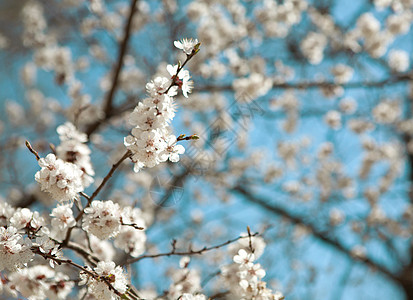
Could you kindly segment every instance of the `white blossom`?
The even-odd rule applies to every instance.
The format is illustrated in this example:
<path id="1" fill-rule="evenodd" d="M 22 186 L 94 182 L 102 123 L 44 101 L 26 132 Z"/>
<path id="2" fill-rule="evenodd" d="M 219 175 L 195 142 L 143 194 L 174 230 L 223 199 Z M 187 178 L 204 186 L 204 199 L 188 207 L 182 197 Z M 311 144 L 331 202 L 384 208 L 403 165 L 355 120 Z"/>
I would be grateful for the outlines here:
<path id="1" fill-rule="evenodd" d="M 100 261 L 94 269 L 94 270 L 98 276 L 105 278 L 118 293 L 124 294 L 127 289 L 127 279 L 121 267 L 110 261 L 108 262 Z M 102 280 L 100 280 L 91 276 L 87 273 L 81 272 L 79 277 L 83 280 L 79 283 L 80 285 L 87 284 L 88 286 L 88 290 L 96 299 L 107 300 L 114 300 L 119 299 L 113 290 L 109 289 L 108 285 Z"/>
<path id="2" fill-rule="evenodd" d="M 89 233 L 90 233 L 103 240 L 112 237 L 116 236 L 119 232 L 121 223 L 121 210 L 118 204 L 111 201 L 112 200 L 104 201 L 94 200 L 89 207 L 84 209 L 85 215 L 84 213 L 82 224 L 82 228 Z"/>
<path id="3" fill-rule="evenodd" d="M 153 97 L 157 97 L 165 93 L 170 86 L 172 82 L 171 80 L 165 77 L 155 77 L 155 79 L 150 82 L 146 84 L 146 89 L 149 95 Z M 172 95 L 168 92 L 168 95 Z"/>
<path id="4" fill-rule="evenodd" d="M 38 265 L 33 267 L 23 269 L 13 273 L 9 277 L 10 283 L 15 286 L 16 290 L 20 292 L 24 297 L 31 299 L 46 299 L 46 295 L 45 293 L 49 286 L 46 281 L 50 281 L 55 276 L 55 272 L 49 268 L 42 265 Z M 68 286 L 73 286 L 73 283 L 69 283 Z"/>
<path id="5" fill-rule="evenodd" d="M 357 27 L 360 31 L 363 36 L 367 38 L 370 36 L 375 34 L 379 32 L 381 25 L 380 27 L 380 22 L 376 19 L 372 13 L 365 13 L 361 15 L 357 21 Z"/>
<path id="6" fill-rule="evenodd" d="M 192 93 L 191 92 L 193 88 L 193 81 L 189 79 L 191 78 L 189 73 L 187 70 L 183 69 L 180 70 L 176 79 L 175 77 L 177 73 L 178 69 L 178 65 L 167 65 L 167 70 L 172 77 L 173 78 L 175 78 L 175 82 L 182 91 L 184 97 L 188 98 L 188 93 Z"/>
<path id="7" fill-rule="evenodd" d="M 391 14 L 386 20 L 386 25 L 387 29 L 390 33 L 394 35 L 405 34 L 409 31 L 411 24 L 412 20 L 412 16 L 410 12 L 406 11 L 407 12 L 401 13 Z"/>
<path id="8" fill-rule="evenodd" d="M 238 253 L 238 254 L 233 257 L 234 262 L 241 265 L 242 266 L 248 266 L 254 263 L 255 257 L 253 253 L 249 253 L 244 250 L 245 249 L 240 249 Z"/>
<path id="9" fill-rule="evenodd" d="M 54 154 L 49 154 L 44 158 L 40 158 L 38 162 L 41 170 L 36 173 L 35 176 L 36 181 L 41 185 L 41 190 L 50 193 L 57 201 L 62 202 L 70 201 L 78 197 L 78 193 L 83 191 L 84 188 L 82 184 L 81 177 L 83 173 L 76 164 L 69 163 L 57 158 Z"/>
<path id="10" fill-rule="evenodd" d="M 61 251 L 60 250 L 59 245 L 57 244 L 51 239 L 46 235 L 41 235 L 43 236 L 36 237 L 36 239 L 34 245 L 38 247 L 40 252 L 53 256 L 54 258 L 61 259 L 63 255 Z M 49 262 L 50 267 L 54 268 L 55 264 L 57 264 L 54 259 L 50 259 Z"/>
<path id="11" fill-rule="evenodd" d="M 0 227 L 0 270 L 7 269 L 11 271 L 21 268 L 27 264 L 32 258 L 33 254 L 30 249 L 31 243 L 29 239 L 24 239 L 21 234 L 17 234 L 17 228 L 10 226 L 6 229 L 5 227 Z"/>
<path id="12" fill-rule="evenodd" d="M 185 148 L 181 145 L 178 145 L 176 136 L 172 135 L 171 135 L 167 137 L 166 142 L 166 148 L 160 154 L 160 159 L 161 161 L 165 161 L 169 159 L 172 162 L 178 162 L 179 160 L 179 155 L 183 154 L 185 152 Z"/>
<path id="13" fill-rule="evenodd" d="M 265 241 L 264 240 L 261 236 L 256 236 L 248 237 L 248 233 L 241 233 L 240 236 L 245 238 L 243 238 L 238 240 L 237 242 L 230 245 L 228 250 L 231 256 L 234 256 L 238 254 L 241 249 L 248 252 L 251 252 L 250 246 L 250 242 L 251 240 L 251 245 L 254 251 L 253 253 L 256 260 L 257 259 L 264 253 L 264 252 L 266 245 Z"/>
<path id="14" fill-rule="evenodd" d="M 254 100 L 259 97 L 263 96 L 268 93 L 271 88 L 273 84 L 271 78 L 267 78 L 262 74 L 257 73 L 253 73 L 248 77 L 244 78 L 240 78 L 233 81 L 232 85 L 234 90 L 235 90 L 236 94 L 237 101 L 244 102 L 250 102 Z"/>
<path id="15" fill-rule="evenodd" d="M 304 56 L 307 58 L 310 63 L 316 65 L 320 63 L 323 59 L 324 55 L 323 54 L 324 50 L 327 45 L 327 39 L 325 35 L 320 33 L 314 32 L 310 32 L 303 40 L 300 45 L 302 51 Z"/>
<path id="16" fill-rule="evenodd" d="M 190 55 L 192 54 L 195 49 L 196 51 L 196 47 L 199 43 L 197 39 L 187 39 L 185 38 L 180 41 L 174 41 L 174 43 L 175 47 L 182 50 L 185 54 Z"/>
<path id="17" fill-rule="evenodd" d="M 95 174 L 91 163 L 90 158 L 91 151 L 85 143 L 87 140 L 87 135 L 78 131 L 72 123 L 68 122 L 63 125 L 59 126 L 57 129 L 61 143 L 56 149 L 57 157 L 67 162 L 73 163 L 79 167 L 83 173 L 82 176 L 82 184 L 84 188 L 88 187 L 94 181 L 92 177 Z"/>
<path id="18" fill-rule="evenodd" d="M 52 218 L 51 222 L 52 228 L 52 229 L 56 231 L 56 236 L 60 236 L 65 234 L 68 228 L 75 226 L 76 224 L 75 217 L 74 219 L 72 208 L 68 205 L 60 205 L 53 209 L 51 214 L 50 215 Z"/>
<path id="19" fill-rule="evenodd" d="M 207 299 L 205 295 L 199 294 L 190 294 L 186 293 L 182 295 L 181 295 L 179 299 L 182 300 L 205 300 Z"/>
<path id="20" fill-rule="evenodd" d="M 266 283 L 261 279 L 267 274 L 260 264 L 254 263 L 255 258 L 253 253 L 247 252 L 247 248 L 243 249 L 240 249 L 237 254 L 233 258 L 234 264 L 222 267 L 221 272 L 224 281 L 229 288 L 231 293 L 239 299 L 245 300 L 260 299 L 283 299 L 282 294 L 278 292 L 274 293 L 266 287 Z"/>
<path id="21" fill-rule="evenodd" d="M 328 111 L 324 118 L 325 123 L 331 128 L 336 130 L 341 128 L 341 115 L 338 111 L 332 110 L 330 111 Z"/>
<path id="22" fill-rule="evenodd" d="M 17 229 L 27 229 L 34 232 L 40 231 L 44 233 L 48 233 L 48 229 L 45 226 L 45 222 L 44 220 L 37 211 L 33 212 L 26 208 L 20 208 L 15 211 L 13 215 L 10 219 L 10 224 Z"/>
<path id="23" fill-rule="evenodd" d="M 390 124 L 394 122 L 398 119 L 401 114 L 401 110 L 397 102 L 395 101 L 391 101 L 385 100 L 381 102 L 375 107 L 374 107 L 372 112 L 373 114 L 374 119 L 379 123 L 384 124 Z"/>
<path id="24" fill-rule="evenodd" d="M 176 270 L 172 273 L 172 277 L 173 283 L 170 285 L 167 296 L 168 296 L 168 299 L 178 299 L 181 295 L 186 294 L 194 294 L 201 290 L 201 279 L 198 271 L 188 268 L 189 262 L 190 261 L 188 257 L 184 257 L 180 264 L 180 269 Z"/>
<path id="25" fill-rule="evenodd" d="M 5 227 L 9 224 L 10 220 L 10 219 L 13 215 L 15 211 L 15 208 L 10 205 L 10 204 L 6 202 L 0 196 L 0 227 Z"/>
<path id="26" fill-rule="evenodd" d="M 388 63 L 391 69 L 396 72 L 406 72 L 409 67 L 410 62 L 409 61 L 409 56 L 407 52 L 402 50 L 391 50 L 389 53 L 388 59 Z"/>
<path id="27" fill-rule="evenodd" d="M 176 108 L 173 97 L 177 94 L 177 88 L 182 89 L 183 95 L 187 97 L 192 88 L 192 82 L 188 71 L 183 69 L 177 74 L 178 70 L 178 65 L 168 65 L 167 70 L 172 77 L 172 80 L 158 76 L 146 85 L 146 89 L 149 97 L 139 103 L 129 117 L 129 121 L 131 125 L 135 126 L 129 135 L 124 138 L 124 144 L 132 153 L 131 159 L 134 164 L 134 171 L 137 172 L 145 167 L 151 168 L 169 159 L 170 161 L 175 162 L 179 161 L 179 155 L 184 153 L 184 149 L 182 145 L 176 145 L 177 139 L 172 133 L 172 129 L 169 125 L 175 114 Z"/>
<path id="28" fill-rule="evenodd" d="M 335 82 L 338 84 L 343 84 L 349 81 L 353 75 L 354 71 L 352 68 L 344 64 L 338 64 L 332 68 L 331 71 L 334 77 Z"/>
<path id="29" fill-rule="evenodd" d="M 124 207 L 122 211 L 122 223 L 124 224 L 121 228 L 119 233 L 116 237 L 114 243 L 117 248 L 122 249 L 127 253 L 134 257 L 136 257 L 144 253 L 145 250 L 146 236 L 145 232 L 129 225 L 134 225 L 138 227 L 145 228 L 145 222 L 143 218 L 141 210 L 137 208 Z"/>
<path id="30" fill-rule="evenodd" d="M 339 106 L 342 113 L 347 114 L 353 114 L 357 109 L 357 102 L 352 98 L 347 97 L 340 100 Z"/>

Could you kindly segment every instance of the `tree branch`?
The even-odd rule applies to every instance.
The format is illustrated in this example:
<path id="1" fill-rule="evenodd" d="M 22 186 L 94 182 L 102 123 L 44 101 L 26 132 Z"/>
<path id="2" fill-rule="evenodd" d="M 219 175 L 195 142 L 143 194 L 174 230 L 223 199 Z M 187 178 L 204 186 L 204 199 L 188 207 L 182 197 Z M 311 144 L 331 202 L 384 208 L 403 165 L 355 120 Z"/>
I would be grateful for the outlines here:
<path id="1" fill-rule="evenodd" d="M 132 0 L 130 5 L 130 9 L 128 18 L 124 30 L 124 34 L 122 42 L 121 42 L 117 60 L 117 62 L 114 68 L 114 75 L 111 87 L 107 95 L 104 106 L 104 114 L 108 114 L 112 108 L 113 104 L 113 99 L 118 86 L 119 78 L 120 74 L 123 64 L 123 60 L 127 50 L 131 34 L 132 22 L 134 14 L 137 10 L 136 8 L 137 0 Z"/>
<path id="2" fill-rule="evenodd" d="M 305 226 L 310 229 L 313 236 L 325 243 L 331 246 L 340 252 L 354 261 L 359 261 L 363 263 L 372 269 L 377 270 L 391 278 L 394 282 L 399 282 L 399 277 L 391 272 L 385 267 L 369 258 L 356 258 L 352 255 L 350 250 L 348 249 L 337 240 L 330 237 L 325 233 L 316 228 L 314 225 L 306 221 L 299 217 L 295 216 L 283 208 L 272 203 L 267 199 L 263 199 L 253 195 L 253 194 L 244 188 L 240 186 L 236 186 L 233 190 L 235 192 L 242 195 L 248 202 L 254 203 L 260 206 L 270 212 L 275 214 L 287 218 L 291 222 L 297 225 L 301 225 Z"/>
<path id="3" fill-rule="evenodd" d="M 403 74 L 391 77 L 386 79 L 375 81 L 360 81 L 350 82 L 343 84 L 338 84 L 332 81 L 308 81 L 298 82 L 282 83 L 275 81 L 273 84 L 272 89 L 294 89 L 301 90 L 319 88 L 330 88 L 340 86 L 344 88 L 353 88 L 376 87 L 383 87 L 387 85 L 393 84 L 397 84 L 403 82 L 407 82 L 413 80 L 413 76 L 410 74 Z M 197 87 L 196 91 L 229 91 L 233 90 L 232 85 L 222 85 L 220 86 L 208 85 Z"/>
<path id="4" fill-rule="evenodd" d="M 113 108 L 113 102 L 116 91 L 118 87 L 119 79 L 120 74 L 123 66 L 123 61 L 127 51 L 131 35 L 132 23 L 134 15 L 137 11 L 136 7 L 138 0 L 132 0 L 131 2 L 129 14 L 124 30 L 124 35 L 122 41 L 119 46 L 118 58 L 113 70 L 114 70 L 113 78 L 111 87 L 107 95 L 105 100 L 103 109 L 105 116 L 102 120 L 98 120 L 87 127 L 85 131 L 88 136 L 89 136 L 95 131 L 107 120 L 111 118 L 115 114 L 112 112 Z M 123 110 L 121 109 L 119 113 Z"/>
<path id="5" fill-rule="evenodd" d="M 121 164 L 126 158 L 130 157 L 131 153 L 129 149 L 119 160 L 118 162 L 114 164 L 99 186 L 94 192 L 88 199 L 88 203 L 87 204 L 75 219 L 77 223 L 80 220 L 84 213 L 84 209 L 90 206 L 91 202 L 93 201 L 100 191 L 111 177 L 115 171 Z M 74 227 L 72 227 L 68 229 L 68 230 L 65 238 L 61 245 L 65 246 L 68 244 L 70 237 L 72 231 Z"/>
<path id="6" fill-rule="evenodd" d="M 232 239 L 220 244 L 212 246 L 206 247 L 206 246 L 198 250 L 193 250 L 191 249 L 187 251 L 176 251 L 175 246 L 176 242 L 175 240 L 172 244 L 172 248 L 174 248 L 169 252 L 164 253 L 152 254 L 142 255 L 136 258 L 129 260 L 125 263 L 125 265 L 134 263 L 147 258 L 155 258 L 167 256 L 177 256 L 196 255 L 200 255 L 204 253 L 205 252 L 223 247 L 235 242 L 241 239 L 249 238 L 260 235 L 258 233 L 254 233 L 247 236 L 240 236 L 236 238 Z"/>

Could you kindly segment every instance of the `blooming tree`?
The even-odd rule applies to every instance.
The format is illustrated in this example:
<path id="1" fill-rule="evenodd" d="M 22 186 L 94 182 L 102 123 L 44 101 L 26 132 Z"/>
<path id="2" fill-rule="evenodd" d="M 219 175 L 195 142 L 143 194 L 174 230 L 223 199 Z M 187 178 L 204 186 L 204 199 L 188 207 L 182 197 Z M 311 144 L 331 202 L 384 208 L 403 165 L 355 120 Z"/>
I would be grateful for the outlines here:
<path id="1" fill-rule="evenodd" d="M 167 0 L 159 1 L 117 0 L 5 1 L 0 26 L 0 58 L 6 67 L 2 73 L 0 161 L 0 294 L 6 298 L 47 299 L 233 299 L 260 300 L 325 298 L 369 298 L 413 299 L 412 197 L 413 165 L 412 73 L 411 69 L 413 2 L 408 0 L 341 1 L 301 0 L 230 0 Z"/>

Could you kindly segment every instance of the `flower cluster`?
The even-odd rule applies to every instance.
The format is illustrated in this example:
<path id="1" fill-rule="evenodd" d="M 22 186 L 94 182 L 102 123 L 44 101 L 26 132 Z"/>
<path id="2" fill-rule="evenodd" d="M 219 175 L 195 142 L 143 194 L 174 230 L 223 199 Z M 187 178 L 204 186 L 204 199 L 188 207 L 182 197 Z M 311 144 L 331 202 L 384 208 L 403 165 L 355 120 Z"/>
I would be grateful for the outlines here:
<path id="1" fill-rule="evenodd" d="M 74 286 L 74 282 L 70 281 L 68 276 L 60 272 L 55 271 L 46 266 L 41 265 L 38 265 L 20 270 L 9 275 L 6 281 L 10 294 L 17 298 L 19 292 L 23 297 L 31 299 L 46 299 L 57 300 L 66 299 Z"/>
<path id="2" fill-rule="evenodd" d="M 63 125 L 59 126 L 57 129 L 61 143 L 56 149 L 57 157 L 67 162 L 73 163 L 79 167 L 83 173 L 81 177 L 82 179 L 82 183 L 84 188 L 88 187 L 94 181 L 92 177 L 90 177 L 94 175 L 94 171 L 90 159 L 90 154 L 91 152 L 89 148 L 85 143 L 87 142 L 87 135 L 76 130 L 75 126 L 72 123 L 68 122 Z"/>
<path id="3" fill-rule="evenodd" d="M 408 70 L 409 66 L 409 56 L 407 52 L 403 50 L 392 50 L 389 52 L 388 61 L 389 67 L 395 72 L 404 72 Z"/>
<path id="4" fill-rule="evenodd" d="M 33 253 L 30 251 L 31 243 L 29 239 L 24 239 L 22 235 L 18 233 L 16 227 L 9 226 L 8 228 L 0 227 L 0 270 L 9 269 L 7 270 L 13 271 L 26 265 L 33 257 Z"/>
<path id="5" fill-rule="evenodd" d="M 287 133 L 291 133 L 296 129 L 298 121 L 298 115 L 299 117 L 298 110 L 299 112 L 300 103 L 295 93 L 291 90 L 288 90 L 270 102 L 270 108 L 276 110 L 281 109 L 285 112 L 286 118 L 284 122 L 282 127 Z"/>
<path id="6" fill-rule="evenodd" d="M 33 256 L 33 249 L 37 249 L 43 253 L 51 253 L 56 254 L 58 250 L 53 242 L 48 238 L 49 230 L 44 219 L 37 211 L 33 212 L 27 208 L 20 208 L 14 209 L 0 199 L 0 218 L 3 220 L 0 228 L 0 270 L 7 269 L 11 271 L 16 271 L 26 266 Z"/>
<path id="7" fill-rule="evenodd" d="M 184 256 L 180 261 L 180 268 L 173 271 L 172 277 L 173 283 L 170 285 L 167 296 L 167 299 L 178 299 L 182 296 L 188 297 L 182 299 L 194 299 L 198 300 L 199 298 L 203 300 L 202 296 L 195 296 L 193 295 L 201 290 L 201 279 L 199 273 L 195 270 L 188 268 L 190 261 L 190 257 Z"/>
<path id="8" fill-rule="evenodd" d="M 284 299 L 283 295 L 279 292 L 273 293 L 273 291 L 266 287 L 266 282 L 262 281 L 262 278 L 266 275 L 265 271 L 259 263 L 254 263 L 255 259 L 254 253 L 245 249 L 240 249 L 237 254 L 233 257 L 234 264 L 222 268 L 222 275 L 230 289 L 231 293 L 239 297 L 239 299 L 246 300 L 260 299 L 269 300 L 279 300 Z"/>
<path id="9" fill-rule="evenodd" d="M 352 68 L 344 64 L 337 64 L 331 69 L 331 73 L 332 73 L 334 77 L 334 81 L 338 84 L 342 84 L 346 83 L 352 78 L 354 71 Z"/>
<path id="10" fill-rule="evenodd" d="M 268 92 L 272 87 L 273 84 L 271 79 L 266 77 L 262 74 L 257 73 L 253 73 L 247 78 L 240 78 L 233 81 L 233 88 L 236 92 L 236 96 L 238 101 L 245 102 L 249 102 L 268 93 Z"/>
<path id="11" fill-rule="evenodd" d="M 404 9 L 394 7 L 395 13 L 388 16 L 386 20 L 384 28 L 381 28 L 381 22 L 370 12 L 366 12 L 359 17 L 356 24 L 357 26 L 351 31 L 347 32 L 345 39 L 347 44 L 351 45 L 351 49 L 355 52 L 361 51 L 363 47 L 362 47 L 361 43 L 363 43 L 364 49 L 374 58 L 380 58 L 386 53 L 389 45 L 393 42 L 397 35 L 402 35 L 408 32 L 412 21 L 412 16 L 410 12 L 400 12 Z M 400 60 L 400 62 L 394 62 L 395 65 L 400 63 L 400 71 L 396 69 L 394 70 L 400 72 L 402 71 L 407 62 L 404 57 L 395 57 L 391 60 Z M 409 11 L 412 8 L 408 8 Z"/>
<path id="12" fill-rule="evenodd" d="M 270 1 L 262 1 L 263 7 L 258 8 L 256 13 L 258 21 L 262 24 L 265 32 L 268 36 L 275 37 L 285 37 L 289 32 L 293 26 L 301 21 L 301 15 L 306 9 L 308 5 L 307 1 L 301 0 L 286 0 L 282 2 Z"/>
<path id="13" fill-rule="evenodd" d="M 7 226 L 10 219 L 13 215 L 16 209 L 6 202 L 0 197 L 0 226 L 3 227 Z"/>
<path id="14" fill-rule="evenodd" d="M 182 145 L 177 145 L 177 139 L 169 125 L 175 115 L 176 106 L 173 97 L 177 95 L 178 88 L 182 90 L 183 95 L 187 98 L 192 89 L 192 82 L 188 71 L 183 69 L 180 65 L 168 65 L 167 70 L 172 78 L 158 76 L 146 85 L 146 89 L 149 97 L 140 102 L 131 114 L 129 118 L 130 124 L 134 126 L 130 134 L 124 140 L 125 147 L 132 152 L 131 160 L 135 163 L 134 170 L 136 172 L 145 167 L 151 168 L 169 159 L 172 163 L 179 161 L 179 155 L 184 153 L 185 149 Z M 185 40 L 181 42 L 175 42 L 175 45 L 186 53 L 196 53 L 200 43 Z"/>
<path id="15" fill-rule="evenodd" d="M 205 300 L 208 299 L 204 296 L 206 295 L 198 294 L 192 294 L 186 293 L 182 295 L 177 299 L 184 300 Z"/>
<path id="16" fill-rule="evenodd" d="M 124 207 L 122 211 L 121 217 L 123 226 L 121 228 L 115 239 L 114 243 L 116 247 L 123 250 L 127 253 L 134 257 L 136 257 L 144 253 L 145 249 L 146 235 L 144 231 L 136 229 L 135 227 L 145 228 L 145 222 L 143 218 L 141 210 L 137 208 L 128 207 Z"/>
<path id="17" fill-rule="evenodd" d="M 74 219 L 72 208 L 68 205 L 60 205 L 53 209 L 51 214 L 49 215 L 52 217 L 51 224 L 52 232 L 52 236 L 56 239 L 60 240 L 62 236 L 65 236 L 67 229 L 76 225 L 75 217 Z"/>
<path id="18" fill-rule="evenodd" d="M 401 118 L 402 111 L 397 101 L 392 101 L 388 99 L 384 99 L 384 100 L 380 102 L 377 106 L 373 108 L 372 113 L 373 116 L 375 120 L 378 124 L 390 124 L 394 123 L 399 120 L 400 116 Z"/>
<path id="19" fill-rule="evenodd" d="M 28 208 L 20 208 L 15 211 L 13 215 L 10 219 L 10 225 L 14 227 L 19 230 L 24 229 L 26 229 L 33 232 L 36 232 L 42 229 L 42 225 L 44 224 L 44 220 L 41 216 L 40 218 L 39 212 L 35 211 L 35 212 L 30 211 Z M 47 231 L 47 230 L 48 229 L 44 228 L 43 229 Z"/>
<path id="20" fill-rule="evenodd" d="M 70 201 L 78 197 L 78 193 L 84 190 L 81 177 L 82 179 L 83 171 L 76 165 L 72 163 L 65 162 L 61 159 L 57 159 L 54 154 L 49 154 L 44 158 L 40 158 L 38 163 L 41 168 L 42 169 L 35 174 L 35 179 L 41 186 L 41 190 L 50 193 L 57 201 L 62 202 Z"/>
<path id="21" fill-rule="evenodd" d="M 90 233 L 103 240 L 112 237 L 116 236 L 119 232 L 121 224 L 121 210 L 118 204 L 114 203 L 110 200 L 106 201 L 100 201 L 96 200 L 91 203 L 90 207 L 84 208 L 84 213 L 82 227 L 86 232 Z"/>
<path id="22" fill-rule="evenodd" d="M 300 46 L 303 54 L 308 60 L 312 64 L 317 65 L 323 60 L 324 56 L 323 52 L 327 45 L 328 41 L 325 35 L 320 33 L 314 32 L 310 32 L 302 41 Z"/>
<path id="23" fill-rule="evenodd" d="M 127 288 L 127 279 L 120 266 L 116 266 L 114 262 L 108 262 L 100 261 L 94 269 L 94 271 L 98 276 L 91 276 L 89 273 L 83 272 L 80 273 L 81 282 L 79 282 L 79 286 L 87 283 L 88 287 L 88 292 L 92 295 L 97 299 L 107 300 L 118 299 L 117 295 L 115 293 L 114 288 L 117 292 L 122 294 L 126 292 Z M 113 289 L 112 290 L 107 283 L 109 283 Z"/>

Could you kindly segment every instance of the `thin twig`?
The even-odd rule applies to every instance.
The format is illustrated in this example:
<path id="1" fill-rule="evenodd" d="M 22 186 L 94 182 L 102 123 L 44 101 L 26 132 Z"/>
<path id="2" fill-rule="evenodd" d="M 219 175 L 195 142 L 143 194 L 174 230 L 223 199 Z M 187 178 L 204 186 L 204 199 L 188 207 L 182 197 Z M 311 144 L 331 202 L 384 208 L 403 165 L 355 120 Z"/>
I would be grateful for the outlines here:
<path id="1" fill-rule="evenodd" d="M 96 273 L 76 263 L 69 259 L 61 259 L 51 254 L 41 252 L 38 247 L 33 247 L 32 250 L 33 253 L 40 255 L 46 259 L 50 259 L 60 265 L 61 264 L 67 264 L 73 266 L 78 269 L 79 269 L 95 279 L 96 280 L 103 282 L 107 285 L 109 289 L 113 291 L 116 295 L 120 297 L 124 296 L 125 295 L 121 293 L 115 289 L 109 281 L 108 279 L 103 276 L 100 276 Z"/>
<path id="2" fill-rule="evenodd" d="M 326 233 L 322 231 L 315 227 L 312 223 L 308 222 L 301 216 L 296 216 L 291 213 L 287 210 L 280 206 L 278 206 L 267 199 L 261 198 L 255 195 L 243 187 L 238 185 L 232 189 L 232 191 L 242 195 L 248 201 L 256 204 L 267 210 L 267 211 L 286 218 L 294 224 L 303 225 L 310 229 L 313 236 L 327 244 L 333 247 L 338 251 L 355 261 L 359 261 L 365 264 L 373 269 L 377 270 L 386 275 L 393 280 L 397 282 L 399 280 L 397 276 L 390 271 L 387 267 L 367 257 L 363 258 L 356 258 L 352 255 L 350 250 L 346 247 L 338 240 L 331 237 Z"/>
<path id="3" fill-rule="evenodd" d="M 384 87 L 390 84 L 397 84 L 403 82 L 410 82 L 413 78 L 412 74 L 403 74 L 396 76 L 390 77 L 382 80 L 374 81 L 359 81 L 349 82 L 344 84 L 340 84 L 330 81 L 314 81 L 292 82 L 274 82 L 272 88 L 275 89 L 292 89 L 303 90 L 317 88 L 331 88 L 339 86 L 345 88 L 352 88 L 375 87 Z M 233 89 L 231 85 L 206 85 L 204 86 L 198 86 L 197 89 L 199 91 L 232 91 Z"/>
<path id="4" fill-rule="evenodd" d="M 241 239 L 249 238 L 249 236 L 239 236 L 239 237 L 232 239 L 220 244 L 212 246 L 206 247 L 206 246 L 198 250 L 178 251 L 177 252 L 174 246 L 173 247 L 172 251 L 164 253 L 152 254 L 142 255 L 136 258 L 130 260 L 125 263 L 125 265 L 134 263 L 147 258 L 154 258 L 168 256 L 175 256 L 196 255 L 200 255 L 204 253 L 205 252 L 223 247 L 235 242 Z M 255 233 L 250 235 L 253 237 L 260 235 L 258 234 L 260 233 Z"/>
<path id="5" fill-rule="evenodd" d="M 135 229 L 139 230 L 143 230 L 146 228 L 142 227 L 141 227 L 134 223 L 132 224 L 123 223 L 122 221 L 121 225 L 128 226 L 130 226 L 134 228 Z"/>
<path id="6" fill-rule="evenodd" d="M 119 160 L 118 162 L 114 164 L 99 186 L 90 197 L 89 196 L 88 202 L 84 208 L 78 215 L 75 219 L 77 223 L 82 217 L 86 208 L 90 206 L 91 203 L 111 177 L 115 171 L 121 164 L 124 160 L 131 156 L 131 153 L 129 149 Z M 74 227 L 72 227 L 68 229 L 66 236 L 62 244 L 64 247 L 69 241 L 71 233 Z"/>
<path id="7" fill-rule="evenodd" d="M 90 195 L 89 203 L 95 199 L 95 198 L 104 186 L 112 176 L 115 171 L 121 164 L 124 160 L 131 156 L 131 154 L 132 154 L 130 150 L 127 150 L 124 155 L 120 158 L 118 162 L 113 165 L 109 172 L 105 177 L 99 186 L 91 196 Z"/>
<path id="8" fill-rule="evenodd" d="M 30 152 L 34 154 L 37 160 L 41 159 L 40 158 L 40 157 L 37 151 L 34 150 L 30 143 L 30 141 L 29 143 L 26 139 L 25 144 L 27 148 L 28 148 Z"/>
<path id="9" fill-rule="evenodd" d="M 88 202 L 90 201 L 90 197 L 85 193 L 83 192 L 78 193 L 89 201 Z"/>
<path id="10" fill-rule="evenodd" d="M 186 136 L 183 134 L 181 134 L 181 135 L 177 137 L 177 141 L 192 140 L 198 140 L 199 138 L 199 136 L 195 134 L 189 135 L 191 136 Z"/>
<path id="11" fill-rule="evenodd" d="M 96 266 L 96 263 L 100 261 L 97 257 L 90 253 L 80 245 L 76 243 L 72 242 L 69 242 L 66 246 L 65 244 L 65 248 L 70 249 L 76 252 L 85 258 L 92 266 Z"/>
<path id="12" fill-rule="evenodd" d="M 172 80 L 173 79 L 170 85 L 164 93 L 165 94 L 167 94 L 172 87 L 176 85 L 176 79 L 180 78 L 178 76 L 180 72 L 186 64 L 190 61 L 192 57 L 194 57 L 196 53 L 192 53 L 194 54 L 187 55 L 187 57 L 183 64 L 178 66 L 177 70 L 175 75 L 172 76 Z"/>

